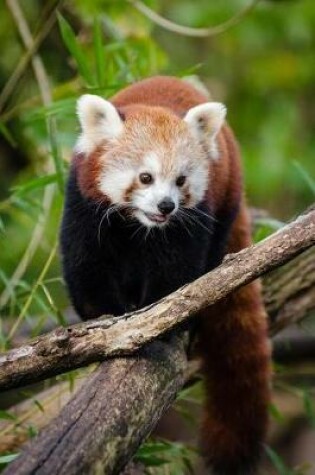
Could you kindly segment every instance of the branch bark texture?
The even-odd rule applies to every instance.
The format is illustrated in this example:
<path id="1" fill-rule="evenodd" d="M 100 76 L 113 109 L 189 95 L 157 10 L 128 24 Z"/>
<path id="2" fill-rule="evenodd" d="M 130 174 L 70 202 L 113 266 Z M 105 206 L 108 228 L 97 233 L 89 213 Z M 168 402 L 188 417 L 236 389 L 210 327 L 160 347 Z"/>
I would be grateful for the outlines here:
<path id="1" fill-rule="evenodd" d="M 315 308 L 315 247 L 312 247 L 293 260 L 282 266 L 265 276 L 263 281 L 264 297 L 265 304 L 270 318 L 270 335 L 272 336 L 289 325 L 298 321 L 309 311 Z"/>
<path id="2" fill-rule="evenodd" d="M 130 355 L 147 343 L 168 332 L 178 325 L 208 306 L 215 303 L 236 289 L 292 259 L 292 258 L 315 244 L 315 209 L 308 212 L 263 241 L 234 255 L 229 255 L 221 266 L 168 296 L 156 304 L 139 311 L 120 317 L 104 317 L 53 331 L 34 340 L 27 345 L 12 350 L 0 356 L 0 389 L 4 390 L 34 382 L 108 357 Z"/>
<path id="3" fill-rule="evenodd" d="M 142 349 L 136 356 L 128 358 L 118 358 L 104 362 L 100 366 L 62 411 L 60 415 L 34 440 L 27 446 L 21 456 L 8 466 L 4 473 L 8 475 L 51 475 L 52 471 L 58 475 L 95 474 L 104 474 L 108 475 L 119 474 L 143 440 L 155 425 L 163 413 L 174 399 L 176 394 L 183 384 L 186 364 L 185 336 L 174 336 L 164 341 L 156 341 Z"/>

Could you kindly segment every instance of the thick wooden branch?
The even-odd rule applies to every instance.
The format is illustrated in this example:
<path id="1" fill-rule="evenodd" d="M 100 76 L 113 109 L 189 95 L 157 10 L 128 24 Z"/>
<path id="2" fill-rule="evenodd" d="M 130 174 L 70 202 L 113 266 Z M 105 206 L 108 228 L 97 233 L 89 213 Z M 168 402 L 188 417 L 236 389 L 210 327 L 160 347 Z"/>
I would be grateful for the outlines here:
<path id="1" fill-rule="evenodd" d="M 122 317 L 106 317 L 55 330 L 34 340 L 27 345 L 12 350 L 0 356 L 0 388 L 3 390 L 24 385 L 109 357 L 120 355 L 129 355 L 148 343 L 182 323 L 202 309 L 217 302 L 234 290 L 290 260 L 297 255 L 315 244 L 315 210 L 313 209 L 258 244 L 233 255 L 229 255 L 221 266 L 163 299 L 155 305 Z"/>
<path id="2" fill-rule="evenodd" d="M 299 318 L 304 318 L 309 310 L 315 309 L 315 247 L 312 247 L 285 265 L 268 274 L 263 280 L 263 286 L 266 306 L 271 324 L 270 328 L 273 336 Z M 36 400 L 40 402 L 40 406 L 36 405 L 32 399 L 26 400 L 16 406 L 10 408 L 10 412 L 17 418 L 13 421 L 0 420 L 0 453 L 16 451 L 29 437 L 28 427 L 30 423 L 38 430 L 43 429 L 60 411 L 73 395 L 68 382 L 61 382 L 48 389 L 36 394 Z M 273 342 L 273 357 L 275 362 L 288 363 L 294 363 L 315 358 L 315 337 L 285 336 L 278 335 Z M 200 371 L 200 360 L 191 360 L 185 374 L 185 380 L 191 382 L 196 378 L 196 374 Z M 82 377 L 75 380 L 76 387 L 82 384 Z M 24 327 L 22 336 L 25 340 L 28 329 Z M 44 413 L 39 407 L 45 407 Z M 46 332 L 52 329 L 47 327 Z"/>
<path id="3" fill-rule="evenodd" d="M 58 475 L 93 474 L 100 473 L 108 475 L 119 474 L 137 448 L 154 426 L 174 398 L 177 392 L 183 385 L 186 362 L 185 338 L 183 334 L 179 336 L 173 336 L 164 341 L 157 341 L 148 345 L 135 356 L 128 358 L 118 358 L 104 362 L 100 366 L 62 411 L 60 415 L 34 440 L 30 442 L 21 456 L 7 467 L 4 473 L 8 475 L 24 475 L 28 474 L 51 475 L 52 471 Z"/>
<path id="4" fill-rule="evenodd" d="M 272 356 L 274 361 L 281 364 L 291 364 L 295 365 L 308 362 L 308 361 L 314 363 L 315 359 L 315 335 L 295 334 L 292 335 L 283 337 L 283 338 L 278 337 L 274 340 L 273 345 L 273 352 Z M 314 371 L 313 372 L 315 377 L 315 367 L 313 366 Z"/>
<path id="5" fill-rule="evenodd" d="M 53 418 L 57 417 L 61 410 L 69 401 L 84 382 L 86 377 L 76 377 L 70 386 L 69 381 L 62 381 L 46 389 L 42 390 L 36 394 L 36 404 L 33 397 L 31 397 L 9 408 L 9 412 L 13 416 L 13 420 L 5 419 L 0 419 L 0 454 L 11 452 L 17 452 L 20 446 L 29 439 L 30 435 L 29 430 L 30 425 L 38 431 L 44 428 Z"/>
<path id="6" fill-rule="evenodd" d="M 270 332 L 271 336 L 278 332 L 289 325 L 298 321 L 309 311 L 315 308 L 315 247 L 312 247 L 293 260 L 282 266 L 265 276 L 263 281 L 264 297 L 265 304 L 270 318 Z"/>

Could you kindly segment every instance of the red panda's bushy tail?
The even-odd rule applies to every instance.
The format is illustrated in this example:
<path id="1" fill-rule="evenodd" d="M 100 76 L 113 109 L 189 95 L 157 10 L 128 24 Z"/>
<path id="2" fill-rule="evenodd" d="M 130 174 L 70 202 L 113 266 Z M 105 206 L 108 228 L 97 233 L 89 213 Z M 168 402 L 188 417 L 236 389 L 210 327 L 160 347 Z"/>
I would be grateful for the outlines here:
<path id="1" fill-rule="evenodd" d="M 201 320 L 201 348 L 204 364 L 207 400 L 202 432 L 202 446 L 205 458 L 215 475 L 245 475 L 254 474 L 262 451 L 267 428 L 270 376 L 270 350 L 267 334 L 267 321 L 261 299 L 259 282 L 253 282 L 239 290 L 218 304 L 205 311 Z M 246 210 L 242 208 L 232 230 L 228 252 L 236 252 L 250 244 L 250 233 Z"/>

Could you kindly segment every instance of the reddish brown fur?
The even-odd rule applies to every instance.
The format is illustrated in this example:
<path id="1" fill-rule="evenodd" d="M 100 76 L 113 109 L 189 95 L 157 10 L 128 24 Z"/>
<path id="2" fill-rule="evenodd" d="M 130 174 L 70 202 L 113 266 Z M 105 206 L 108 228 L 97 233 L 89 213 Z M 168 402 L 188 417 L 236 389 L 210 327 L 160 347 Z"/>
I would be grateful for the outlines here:
<path id="1" fill-rule="evenodd" d="M 125 130 L 119 142 L 119 146 L 116 151 L 118 157 L 120 153 L 125 156 L 127 152 L 130 161 L 140 162 L 144 156 L 153 150 L 163 149 L 169 151 L 162 163 L 161 175 L 168 176 L 173 162 L 172 160 L 176 142 L 173 137 L 183 137 L 183 141 L 187 139 L 187 128 L 186 124 L 170 111 L 160 107 L 154 107 L 150 108 L 137 104 L 120 106 L 120 110 L 122 110 L 125 117 Z M 190 145 L 183 143 L 183 148 Z"/>
<path id="2" fill-rule="evenodd" d="M 115 145 L 114 150 L 110 147 L 110 143 L 105 140 L 97 149 L 90 154 L 88 160 L 84 160 L 84 156 L 80 155 L 75 158 L 77 168 L 79 176 L 79 186 L 84 195 L 94 199 L 99 199 L 100 195 L 95 184 L 99 182 L 101 173 L 106 169 L 106 159 L 115 160 L 117 163 L 123 157 L 128 157 L 129 162 L 139 163 L 143 157 L 153 150 L 167 150 L 168 152 L 161 163 L 162 164 L 161 175 L 167 177 L 171 173 L 174 155 L 178 144 L 174 137 L 182 137 L 181 146 L 184 152 L 190 146 L 187 131 L 187 125 L 169 110 L 161 107 L 155 107 L 149 108 L 139 104 L 126 104 L 119 102 L 119 110 L 125 121 L 124 132 Z M 139 186 L 141 183 L 135 183 L 134 187 Z M 113 103 L 117 105 L 114 98 Z"/>
<path id="3" fill-rule="evenodd" d="M 267 337 L 267 320 L 262 303 L 259 281 L 242 288 L 218 304 L 203 312 L 200 331 L 202 353 L 204 357 L 204 371 L 206 375 L 207 396 L 206 411 L 202 433 L 202 444 L 205 456 L 214 466 L 221 465 L 225 459 L 228 473 L 242 474 L 247 473 L 245 460 L 258 453 L 257 441 L 264 442 L 267 428 L 267 409 L 269 401 L 270 361 L 270 348 Z M 233 227 L 228 246 L 228 252 L 237 252 L 251 243 L 249 222 L 243 202 L 241 208 Z M 244 472 L 238 472 L 236 467 L 244 462 Z"/>
<path id="4" fill-rule="evenodd" d="M 169 77 L 158 76 L 153 78 L 147 79 L 135 84 L 130 88 L 125 89 L 112 98 L 112 103 L 119 108 L 132 104 L 143 104 L 160 107 L 164 107 L 173 111 L 180 116 L 184 116 L 188 109 L 196 105 L 206 102 L 206 97 L 186 83 L 175 78 Z"/>
<path id="5" fill-rule="evenodd" d="M 98 147 L 94 152 L 90 154 L 88 158 L 81 154 L 76 154 L 74 157 L 74 165 L 77 171 L 78 183 L 80 188 L 85 197 L 95 200 L 93 201 L 104 201 L 104 196 L 95 185 L 99 179 L 101 171 L 102 163 L 101 158 L 103 151 L 103 147 Z"/>
<path id="6" fill-rule="evenodd" d="M 129 203 L 131 200 L 132 195 L 135 189 L 136 189 L 140 186 L 139 185 L 136 181 L 133 181 L 131 185 L 129 186 L 125 192 L 124 197 L 124 202 Z"/>
<path id="7" fill-rule="evenodd" d="M 244 475 L 250 472 L 248 459 L 255 458 L 259 443 L 263 441 L 267 425 L 267 407 L 269 399 L 270 354 L 266 331 L 266 319 L 261 300 L 259 284 L 255 282 L 239 290 L 225 300 L 202 313 L 200 334 L 207 391 L 206 413 L 203 426 L 203 446 L 207 459 L 215 467 L 221 467 L 219 473 Z M 116 95 L 111 101 L 127 119 L 132 117 L 132 121 L 126 122 L 126 127 L 135 128 L 144 126 L 158 134 L 157 143 L 172 144 L 171 137 L 180 133 L 183 122 L 179 120 L 190 108 L 207 101 L 206 97 L 185 82 L 170 77 L 157 77 L 139 82 Z M 218 220 L 224 222 L 234 211 L 239 210 L 230 235 L 227 252 L 237 252 L 251 243 L 249 222 L 242 194 L 242 182 L 239 152 L 233 134 L 228 126 L 224 126 L 218 137 L 220 156 L 218 160 L 211 160 L 209 167 L 210 184 L 207 197 Z M 93 153 L 91 165 L 82 164 L 79 178 L 81 186 L 88 196 L 93 194 L 95 179 L 99 174 L 100 151 Z M 129 151 L 131 160 L 139 160 L 139 151 L 146 151 L 146 139 L 143 135 L 143 143 L 136 143 L 134 133 L 129 133 L 126 137 L 126 142 L 122 142 L 122 148 Z M 154 120 L 163 120 L 163 128 L 154 127 Z M 150 110 L 142 105 L 158 107 Z M 132 190 L 126 190 L 127 199 Z M 92 167 L 87 174 L 86 166 Z M 186 199 L 190 200 L 187 192 Z"/>

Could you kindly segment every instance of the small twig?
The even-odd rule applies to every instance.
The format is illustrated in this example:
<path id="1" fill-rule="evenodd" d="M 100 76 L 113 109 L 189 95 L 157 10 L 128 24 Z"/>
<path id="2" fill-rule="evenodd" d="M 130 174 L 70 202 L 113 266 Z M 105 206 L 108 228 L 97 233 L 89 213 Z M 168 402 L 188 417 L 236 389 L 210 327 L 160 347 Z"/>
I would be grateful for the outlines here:
<path id="1" fill-rule="evenodd" d="M 20 79 L 34 55 L 45 38 L 50 31 L 56 20 L 56 16 L 54 12 L 53 12 L 46 22 L 43 27 L 32 42 L 32 44 L 23 57 L 22 57 L 17 66 L 1 93 L 0 98 L 0 112 L 3 108 L 8 99 L 11 95 Z"/>
<path id="2" fill-rule="evenodd" d="M 283 364 L 299 364 L 307 361 L 314 362 L 315 358 L 315 336 L 303 332 L 297 333 L 298 332 L 284 336 L 278 335 L 273 342 L 273 358 L 276 363 Z M 314 372 L 315 374 L 315 367 Z"/>
<path id="3" fill-rule="evenodd" d="M 180 25 L 165 18 L 160 15 L 146 5 L 140 0 L 129 0 L 127 1 L 154 23 L 171 32 L 187 36 L 196 37 L 209 37 L 221 34 L 240 23 L 244 17 L 248 15 L 256 6 L 260 0 L 254 0 L 248 5 L 228 20 L 216 26 L 203 28 L 196 28 Z"/>
<path id="4" fill-rule="evenodd" d="M 7 338 L 9 342 L 13 336 L 23 320 L 28 310 L 33 299 L 35 293 L 38 288 L 42 282 L 49 269 L 52 262 L 56 254 L 57 248 L 57 241 L 52 249 L 46 262 L 39 276 L 34 284 L 30 293 L 18 317 L 15 321 L 11 329 Z"/>

